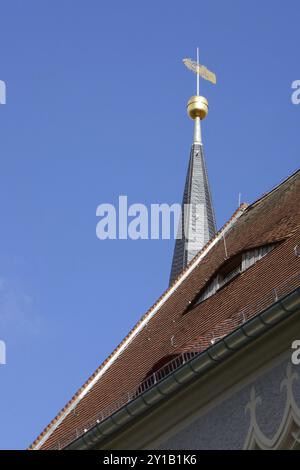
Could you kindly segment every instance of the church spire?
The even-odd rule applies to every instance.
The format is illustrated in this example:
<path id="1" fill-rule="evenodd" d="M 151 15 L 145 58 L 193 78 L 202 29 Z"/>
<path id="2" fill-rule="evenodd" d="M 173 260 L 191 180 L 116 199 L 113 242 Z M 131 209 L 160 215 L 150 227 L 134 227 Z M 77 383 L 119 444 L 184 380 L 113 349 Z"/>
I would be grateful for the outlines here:
<path id="1" fill-rule="evenodd" d="M 196 96 L 191 97 L 187 105 L 187 111 L 189 116 L 194 122 L 194 135 L 190 155 L 190 159 L 186 179 L 182 203 L 182 213 L 178 231 L 178 238 L 176 239 L 173 257 L 170 279 L 170 285 L 180 273 L 193 258 L 202 248 L 216 233 L 216 226 L 214 213 L 203 148 L 201 130 L 201 121 L 207 116 L 208 110 L 208 101 L 204 97 L 199 95 L 199 77 L 205 78 L 215 84 L 216 82 L 216 76 L 205 67 L 199 64 L 199 53 L 197 48 L 197 63 L 189 59 L 184 59 L 184 63 L 187 67 L 195 72 L 197 76 L 197 92 Z"/>

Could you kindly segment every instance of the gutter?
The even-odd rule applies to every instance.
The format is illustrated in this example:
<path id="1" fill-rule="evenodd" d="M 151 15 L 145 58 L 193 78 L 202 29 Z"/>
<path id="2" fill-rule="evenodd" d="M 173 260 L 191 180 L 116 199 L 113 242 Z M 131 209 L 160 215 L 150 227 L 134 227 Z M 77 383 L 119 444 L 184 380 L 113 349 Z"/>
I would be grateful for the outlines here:
<path id="1" fill-rule="evenodd" d="M 294 314 L 300 310 L 300 286 L 293 291 L 280 299 L 272 305 L 257 315 L 204 351 L 200 353 L 195 357 L 184 364 L 175 371 L 160 381 L 145 392 L 121 408 L 106 419 L 89 430 L 66 447 L 65 450 L 83 450 L 90 449 L 121 429 L 123 426 L 128 425 L 135 419 L 195 379 L 201 375 L 212 369 L 255 339 L 259 337 L 279 323 Z"/>

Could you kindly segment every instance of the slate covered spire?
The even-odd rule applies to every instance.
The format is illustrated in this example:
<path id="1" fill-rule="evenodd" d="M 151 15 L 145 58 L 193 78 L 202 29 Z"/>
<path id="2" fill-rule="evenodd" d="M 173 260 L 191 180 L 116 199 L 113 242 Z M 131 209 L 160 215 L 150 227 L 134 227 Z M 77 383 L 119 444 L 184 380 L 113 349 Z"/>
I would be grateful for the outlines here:
<path id="1" fill-rule="evenodd" d="M 202 144 L 193 143 L 191 150 L 182 203 L 182 214 L 178 231 L 182 237 L 176 240 L 175 245 L 170 278 L 170 285 L 174 280 L 186 266 L 201 249 L 216 233 L 216 228 L 215 219 L 211 195 L 207 173 L 203 148 Z M 196 239 L 196 244 L 192 241 Z M 192 243 L 189 244 L 188 239 Z"/>
<path id="2" fill-rule="evenodd" d="M 198 95 L 191 98 L 188 103 L 188 114 L 194 121 L 194 137 L 190 155 L 190 159 L 186 179 L 182 203 L 182 212 L 178 230 L 179 238 L 176 239 L 170 277 L 170 285 L 187 265 L 202 248 L 216 233 L 216 226 L 213 206 L 211 194 L 206 167 L 201 135 L 201 120 L 206 117 L 208 110 L 208 101 L 203 97 Z"/>

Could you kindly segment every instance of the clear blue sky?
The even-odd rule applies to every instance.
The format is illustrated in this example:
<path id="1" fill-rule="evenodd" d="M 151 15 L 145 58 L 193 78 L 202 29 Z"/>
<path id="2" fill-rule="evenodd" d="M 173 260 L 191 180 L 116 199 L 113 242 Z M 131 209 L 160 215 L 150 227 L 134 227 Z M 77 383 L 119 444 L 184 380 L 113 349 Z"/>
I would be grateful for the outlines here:
<path id="1" fill-rule="evenodd" d="M 300 150 L 299 131 L 300 107 L 291 104 L 291 83 L 299 77 L 299 1 L 257 0 L 164 1 L 0 0 L 0 78 L 7 83 L 7 104 L 0 107 L 0 203 L 1 225 L 0 263 L 0 338 L 7 343 L 7 365 L 0 367 L 0 448 L 24 448 L 32 441 L 163 291 L 167 285 L 173 248 L 173 241 L 101 241 L 96 238 L 96 207 L 103 202 L 116 203 L 120 194 L 127 194 L 130 203 L 180 203 L 192 136 L 192 124 L 186 116 L 186 102 L 194 92 L 194 76 L 182 65 L 181 58 L 195 56 L 195 48 L 199 44 L 201 61 L 218 74 L 218 86 L 202 83 L 202 91 L 209 100 L 210 112 L 203 129 L 207 162 L 219 228 L 237 207 L 239 191 L 243 201 L 251 202 L 294 171 L 298 167 Z"/>

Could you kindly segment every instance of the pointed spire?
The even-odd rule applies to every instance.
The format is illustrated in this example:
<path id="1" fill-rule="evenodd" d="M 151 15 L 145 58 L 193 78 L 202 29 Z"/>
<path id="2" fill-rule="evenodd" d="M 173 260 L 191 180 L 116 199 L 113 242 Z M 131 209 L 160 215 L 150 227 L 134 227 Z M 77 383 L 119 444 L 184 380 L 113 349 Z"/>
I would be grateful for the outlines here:
<path id="1" fill-rule="evenodd" d="M 189 101 L 187 107 L 188 114 L 194 121 L 194 136 L 190 154 L 190 159 L 186 179 L 182 203 L 182 213 L 179 225 L 177 238 L 175 244 L 170 279 L 170 285 L 180 273 L 209 240 L 216 234 L 216 226 L 210 188 L 207 173 L 201 133 L 201 121 L 207 116 L 208 110 L 208 103 L 206 99 L 199 95 L 199 71 L 198 50 L 197 52 L 197 95 L 192 97 Z M 190 59 L 185 59 L 185 61 L 190 61 Z"/>
<path id="2" fill-rule="evenodd" d="M 181 237 L 176 240 L 175 245 L 170 278 L 170 285 L 180 273 L 201 249 L 216 233 L 216 225 L 209 183 L 206 168 L 203 146 L 197 143 L 193 143 L 190 154 L 190 159 L 186 179 L 182 203 L 182 214 L 178 232 Z M 196 239 L 196 244 L 192 241 Z"/>

